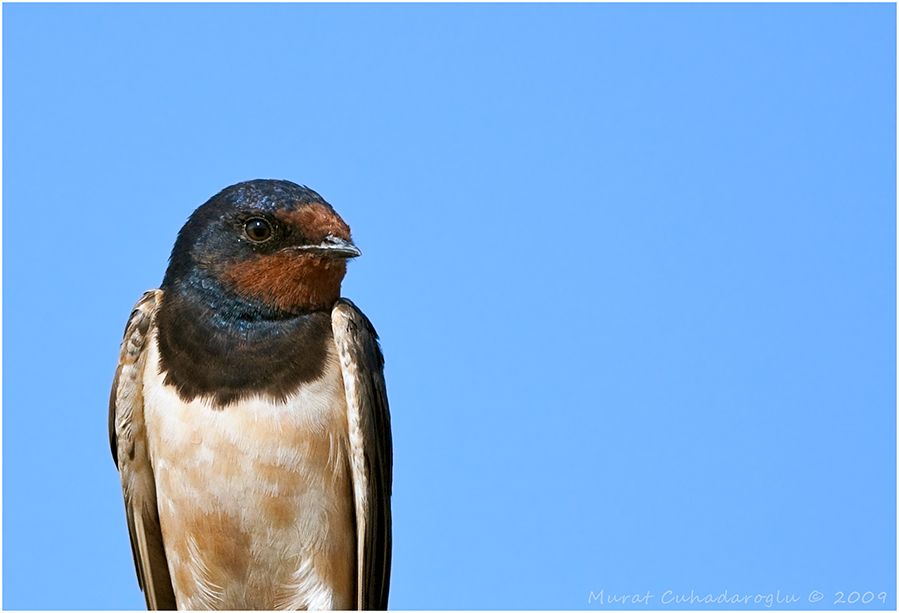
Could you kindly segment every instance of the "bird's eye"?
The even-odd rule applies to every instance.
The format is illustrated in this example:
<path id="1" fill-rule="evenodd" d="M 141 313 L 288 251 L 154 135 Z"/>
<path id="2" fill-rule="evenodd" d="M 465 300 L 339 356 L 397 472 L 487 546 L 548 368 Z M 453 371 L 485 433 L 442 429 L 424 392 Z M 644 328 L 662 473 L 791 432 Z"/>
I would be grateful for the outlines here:
<path id="1" fill-rule="evenodd" d="M 244 229 L 246 234 L 249 239 L 255 242 L 263 242 L 269 239 L 272 235 L 272 226 L 267 220 L 260 218 L 252 218 L 246 222 Z"/>

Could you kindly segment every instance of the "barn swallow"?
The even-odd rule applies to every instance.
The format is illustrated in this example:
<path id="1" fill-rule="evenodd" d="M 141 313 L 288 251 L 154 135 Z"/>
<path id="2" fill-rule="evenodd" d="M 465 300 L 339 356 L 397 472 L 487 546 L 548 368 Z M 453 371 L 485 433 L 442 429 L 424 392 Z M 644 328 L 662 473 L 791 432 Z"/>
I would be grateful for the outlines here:
<path id="1" fill-rule="evenodd" d="M 364 314 L 340 293 L 348 259 L 360 255 L 346 223 L 318 193 L 288 181 L 254 180 L 226 188 L 195 210 L 178 234 L 161 287 L 147 292 L 137 303 L 127 323 L 110 398 L 109 430 L 112 453 L 121 477 L 128 529 L 139 583 L 149 609 L 387 609 L 391 557 L 392 442 L 382 356 L 376 332 Z"/>

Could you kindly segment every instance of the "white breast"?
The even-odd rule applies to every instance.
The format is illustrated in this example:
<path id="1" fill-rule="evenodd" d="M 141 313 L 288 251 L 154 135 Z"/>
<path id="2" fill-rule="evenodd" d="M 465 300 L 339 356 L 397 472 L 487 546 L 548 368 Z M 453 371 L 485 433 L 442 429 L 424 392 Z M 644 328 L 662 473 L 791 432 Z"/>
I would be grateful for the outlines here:
<path id="1" fill-rule="evenodd" d="M 183 402 L 158 371 L 158 347 L 154 336 L 150 344 L 144 380 L 145 414 L 150 455 L 155 473 L 160 522 L 179 608 L 253 609 L 298 608 L 323 609 L 352 607 L 355 581 L 355 542 L 352 491 L 347 459 L 347 426 L 345 394 L 337 356 L 331 348 L 323 375 L 318 380 L 302 385 L 284 404 L 256 396 L 217 410 L 204 399 Z"/>

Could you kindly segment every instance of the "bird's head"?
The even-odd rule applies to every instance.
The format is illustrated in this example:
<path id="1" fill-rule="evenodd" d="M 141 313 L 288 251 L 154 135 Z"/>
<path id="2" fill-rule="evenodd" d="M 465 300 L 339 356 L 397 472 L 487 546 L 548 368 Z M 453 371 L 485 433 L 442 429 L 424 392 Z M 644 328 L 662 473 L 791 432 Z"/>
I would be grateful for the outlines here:
<path id="1" fill-rule="evenodd" d="M 222 292 L 278 312 L 295 313 L 329 309 L 340 296 L 340 286 L 346 271 L 346 260 L 361 254 L 351 239 L 350 228 L 326 201 L 314 191 L 287 181 L 275 180 L 255 180 L 234 185 L 223 190 L 197 209 L 180 231 L 171 256 L 162 287 L 168 291 L 191 287 L 198 291 Z"/>

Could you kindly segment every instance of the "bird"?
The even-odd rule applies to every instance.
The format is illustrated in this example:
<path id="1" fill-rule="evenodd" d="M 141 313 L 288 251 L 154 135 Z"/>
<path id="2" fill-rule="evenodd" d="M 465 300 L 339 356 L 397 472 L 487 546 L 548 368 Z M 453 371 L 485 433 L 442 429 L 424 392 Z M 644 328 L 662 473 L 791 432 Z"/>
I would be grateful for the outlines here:
<path id="1" fill-rule="evenodd" d="M 149 609 L 238 610 L 387 609 L 391 566 L 392 436 L 381 346 L 372 322 L 340 291 L 349 259 L 361 255 L 348 226 L 329 203 L 312 189 L 286 180 L 257 179 L 228 186 L 196 209 L 178 233 L 160 288 L 144 292 L 128 318 L 110 395 L 108 424 L 111 450 L 121 480 L 128 531 L 138 580 Z"/>

